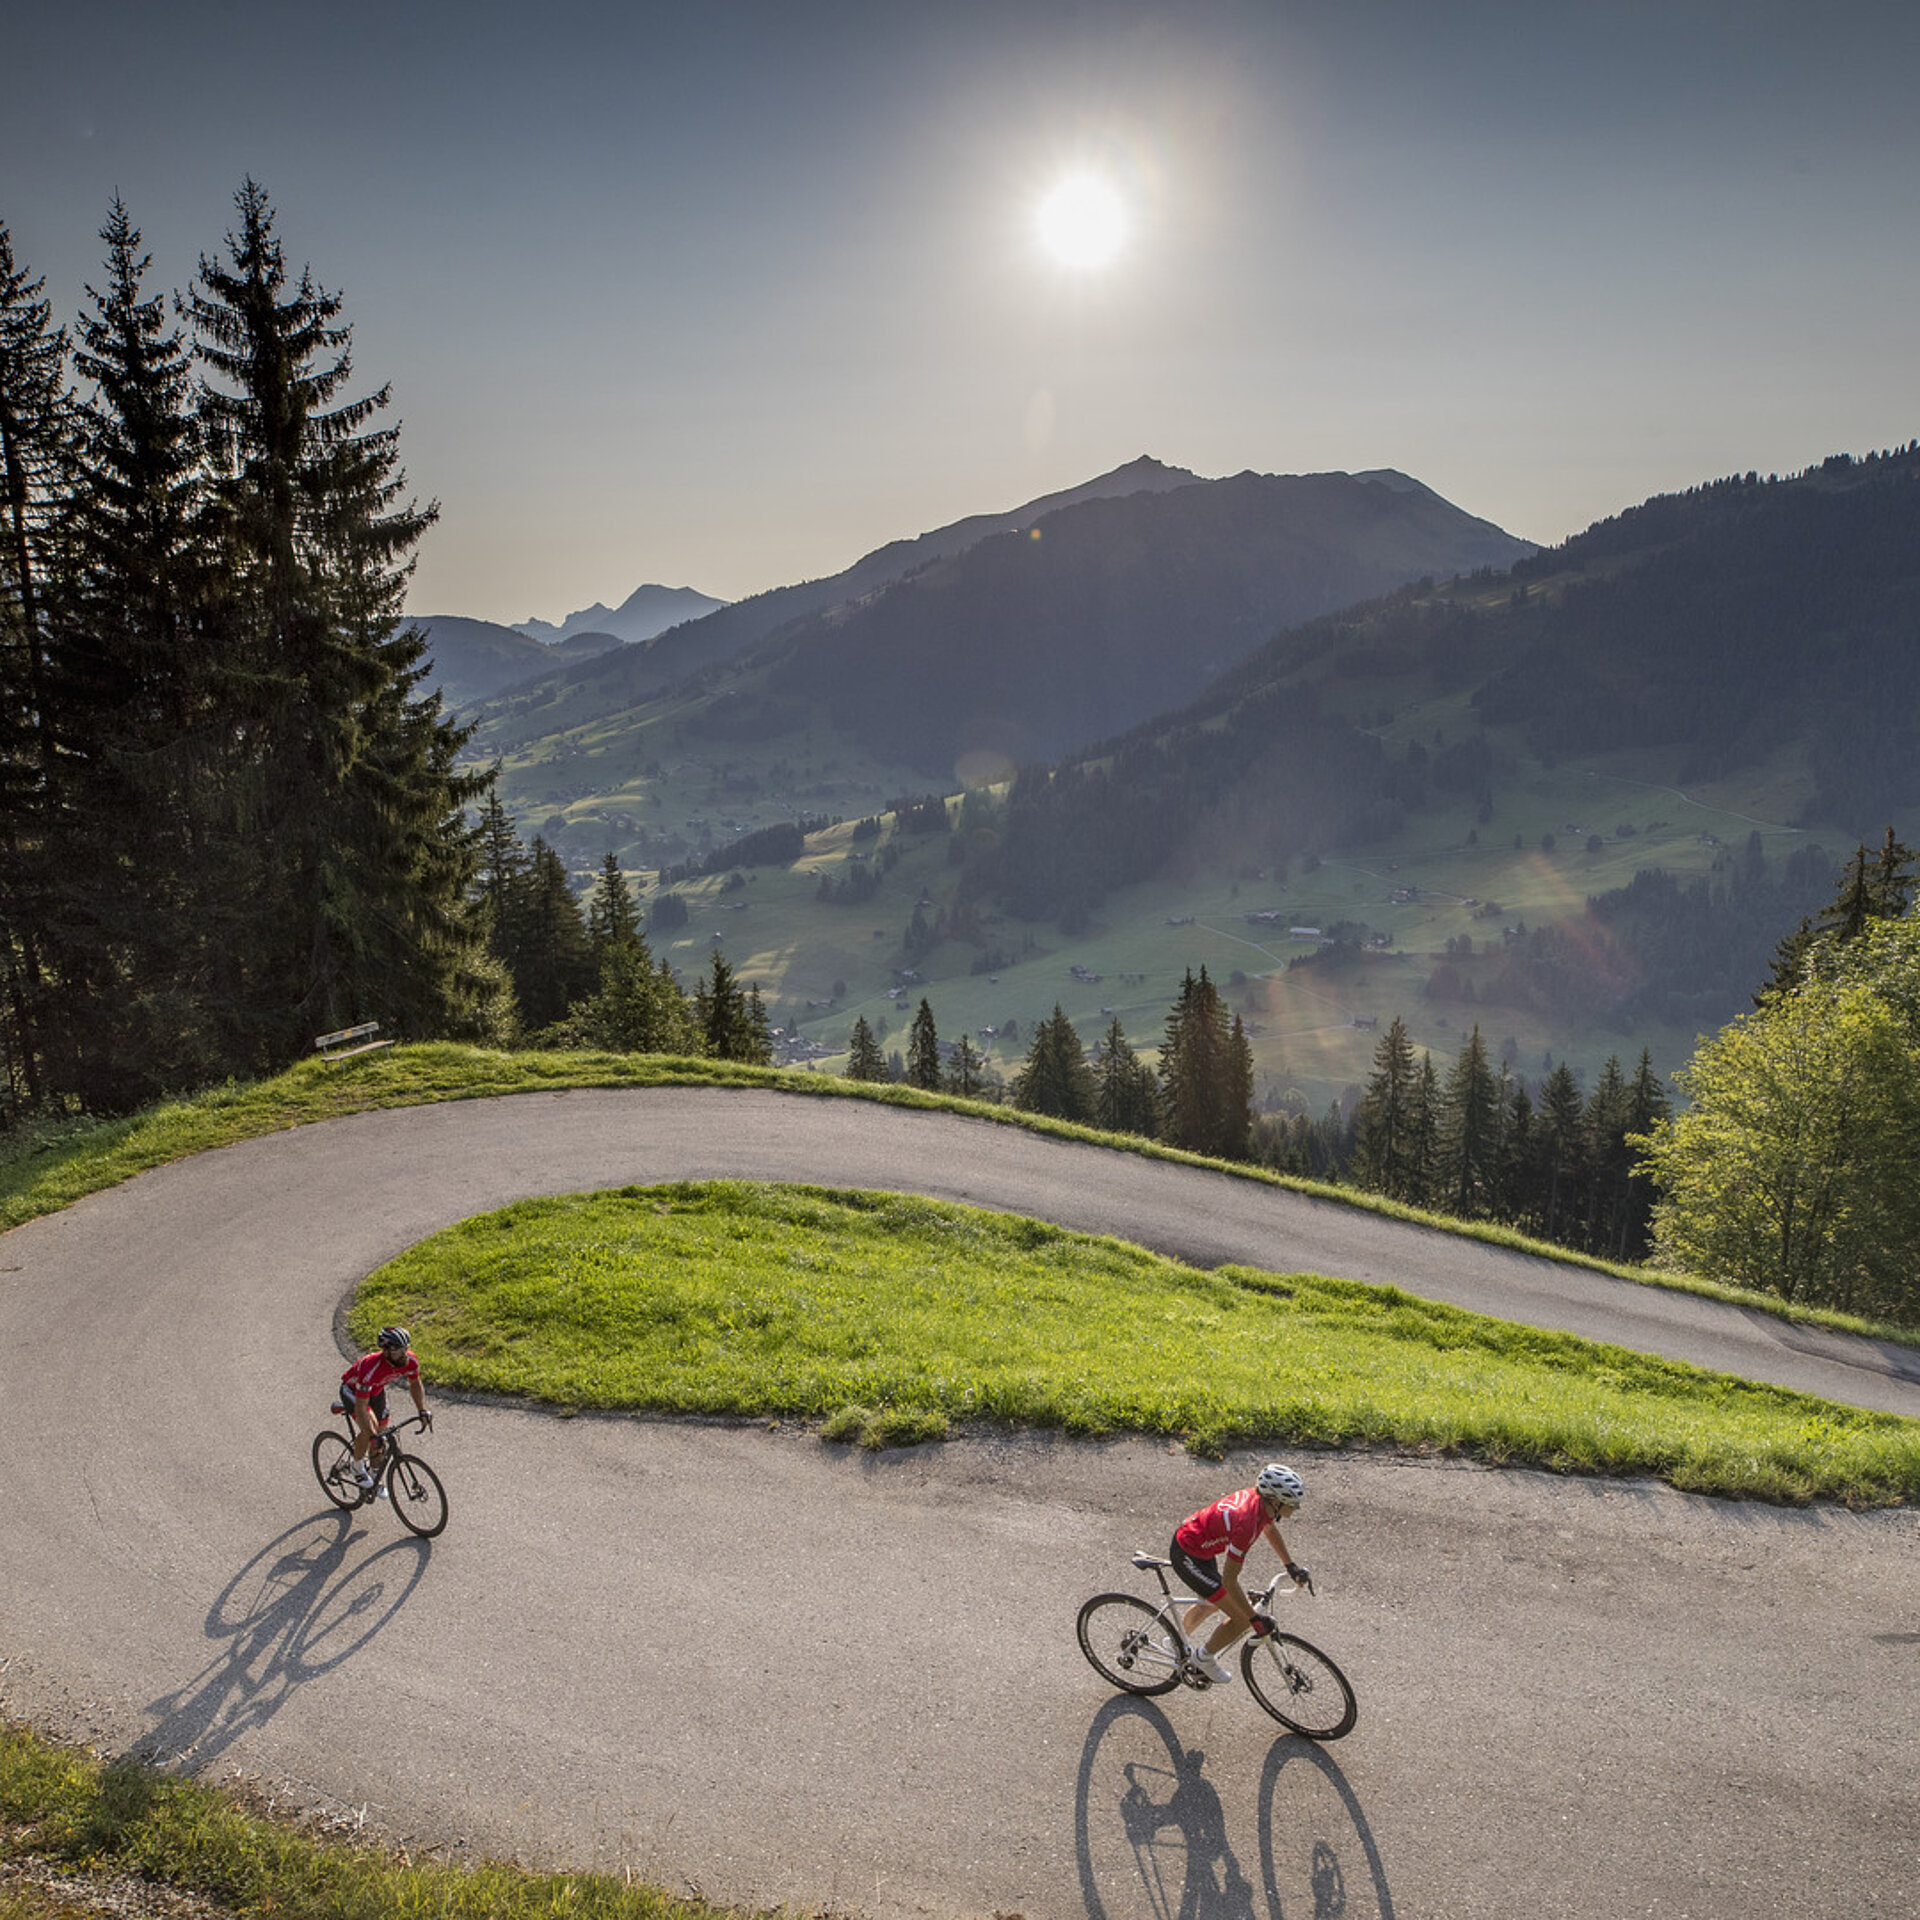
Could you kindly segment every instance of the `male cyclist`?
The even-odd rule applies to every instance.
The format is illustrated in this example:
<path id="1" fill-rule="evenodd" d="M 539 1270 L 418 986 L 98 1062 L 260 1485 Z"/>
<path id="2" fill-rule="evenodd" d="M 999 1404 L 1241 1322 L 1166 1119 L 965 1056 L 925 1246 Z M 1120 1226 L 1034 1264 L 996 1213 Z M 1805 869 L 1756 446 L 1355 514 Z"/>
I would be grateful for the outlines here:
<path id="1" fill-rule="evenodd" d="M 384 1485 L 377 1486 L 365 1460 L 375 1441 L 376 1421 L 383 1430 L 388 1420 L 387 1388 L 396 1378 L 405 1380 L 417 1411 L 430 1428 L 432 1419 L 426 1408 L 418 1358 L 411 1349 L 408 1330 L 390 1325 L 378 1334 L 376 1348 L 346 1370 L 340 1382 L 339 1402 L 354 1427 L 353 1458 L 355 1475 L 362 1488 L 384 1496 Z"/>
<path id="2" fill-rule="evenodd" d="M 1253 1486 L 1232 1493 L 1189 1517 L 1176 1530 L 1170 1555 L 1175 1572 L 1202 1598 L 1183 1614 L 1183 1628 L 1191 1640 L 1199 1623 L 1215 1609 L 1226 1615 L 1197 1653 L 1199 1665 L 1215 1683 L 1230 1680 L 1232 1671 L 1218 1658 L 1254 1624 L 1252 1605 L 1241 1584 L 1240 1569 L 1249 1548 L 1263 1536 L 1273 1548 L 1296 1586 L 1305 1583 L 1308 1571 L 1292 1562 L 1276 1522 L 1293 1514 L 1304 1496 L 1304 1483 L 1291 1468 L 1275 1462 L 1262 1468 Z"/>

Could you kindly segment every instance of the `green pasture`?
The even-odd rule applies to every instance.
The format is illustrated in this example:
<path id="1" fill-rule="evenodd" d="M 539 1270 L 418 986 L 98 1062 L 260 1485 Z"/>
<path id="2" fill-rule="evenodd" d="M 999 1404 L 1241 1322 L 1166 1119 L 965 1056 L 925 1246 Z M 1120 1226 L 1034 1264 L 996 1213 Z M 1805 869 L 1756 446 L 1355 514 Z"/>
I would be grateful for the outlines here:
<path id="1" fill-rule="evenodd" d="M 982 949 L 959 941 L 910 959 L 901 940 L 917 899 L 950 902 L 956 879 L 944 837 L 888 836 L 861 849 L 899 854 L 874 897 L 857 906 L 818 902 L 818 875 L 841 871 L 851 851 L 850 822 L 930 783 L 925 774 L 872 762 L 819 726 L 759 743 L 701 739 L 698 700 L 672 706 L 642 708 L 631 731 L 606 723 L 524 743 L 506 759 L 502 792 L 526 835 L 565 822 L 563 843 L 583 882 L 607 850 L 624 848 L 635 831 L 674 827 L 716 849 L 736 834 L 811 811 L 842 815 L 848 825 L 814 837 L 793 869 L 761 868 L 681 883 L 692 919 L 655 945 L 691 981 L 716 943 L 742 977 L 758 984 L 774 1017 L 825 1049 L 824 1066 L 840 1064 L 856 1016 L 895 1047 L 923 995 L 945 1040 L 1014 1022 L 1022 1038 L 986 1048 L 1001 1073 L 1017 1069 L 1034 1026 L 1060 1004 L 1090 1045 L 1116 1012 L 1136 1047 L 1151 1052 L 1185 971 L 1203 964 L 1223 984 L 1250 1031 L 1260 1096 L 1295 1099 L 1316 1112 L 1366 1081 L 1377 1032 L 1399 1014 L 1418 1047 L 1449 1063 L 1476 1020 L 1492 1049 L 1531 1073 L 1551 1054 L 1591 1080 L 1611 1053 L 1630 1067 L 1644 1044 L 1663 1075 L 1683 1064 L 1699 1036 L 1676 1028 L 1633 1033 L 1550 1024 L 1496 1002 L 1448 1005 L 1426 997 L 1428 972 L 1451 940 L 1471 939 L 1478 957 L 1460 971 L 1484 986 L 1505 926 L 1577 917 L 1588 900 L 1655 864 L 1683 878 L 1707 872 L 1758 830 L 1770 858 L 1784 858 L 1805 836 L 1785 824 L 1804 796 L 1805 769 L 1785 761 L 1759 769 L 1746 788 L 1677 788 L 1670 756 L 1630 752 L 1578 764 L 1544 765 L 1496 729 L 1496 803 L 1486 822 L 1465 802 L 1415 814 L 1392 839 L 1281 873 L 1222 848 L 1189 874 L 1116 891 L 1084 930 L 1066 936 L 1054 922 L 989 921 L 986 937 L 1007 956 L 994 981 L 971 971 Z M 1287 927 L 1358 922 L 1392 937 L 1391 953 L 1335 980 L 1287 964 L 1313 950 Z M 1377 729 L 1393 750 L 1476 733 L 1477 718 L 1458 697 L 1410 699 Z M 1248 912 L 1280 913 L 1277 927 L 1250 926 Z M 890 998 L 906 965 L 923 976 Z M 642 871 L 643 906 L 655 889 Z"/>
<path id="2" fill-rule="evenodd" d="M 436 1234 L 367 1278 L 349 1316 L 363 1344 L 385 1322 L 405 1323 L 435 1384 L 585 1410 L 820 1421 L 827 1436 L 884 1446 L 937 1438 L 963 1422 L 1172 1437 L 1211 1457 L 1231 1447 L 1386 1445 L 1566 1471 L 1659 1477 L 1682 1489 L 1753 1499 L 1888 1504 L 1920 1496 L 1920 1425 L 1426 1302 L 1392 1288 L 1240 1268 L 1203 1272 L 1127 1244 L 1011 1216 L 894 1195 L 719 1181 L 526 1201 Z"/>

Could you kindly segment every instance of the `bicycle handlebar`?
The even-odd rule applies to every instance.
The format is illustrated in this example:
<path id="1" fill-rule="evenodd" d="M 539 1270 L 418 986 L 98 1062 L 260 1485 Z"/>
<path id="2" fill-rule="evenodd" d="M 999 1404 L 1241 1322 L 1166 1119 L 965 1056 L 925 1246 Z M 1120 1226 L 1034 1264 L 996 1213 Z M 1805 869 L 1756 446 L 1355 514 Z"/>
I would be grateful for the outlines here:
<path id="1" fill-rule="evenodd" d="M 397 1434 L 413 1428 L 430 1429 L 433 1423 L 431 1412 L 418 1412 L 404 1419 L 392 1419 L 375 1428 L 376 1436 Z"/>

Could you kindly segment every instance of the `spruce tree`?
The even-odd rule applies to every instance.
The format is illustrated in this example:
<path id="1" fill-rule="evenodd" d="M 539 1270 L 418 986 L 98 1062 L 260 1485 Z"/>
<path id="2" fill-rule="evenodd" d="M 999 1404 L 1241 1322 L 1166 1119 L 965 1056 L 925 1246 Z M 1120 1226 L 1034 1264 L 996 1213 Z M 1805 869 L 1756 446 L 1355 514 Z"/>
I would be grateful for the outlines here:
<path id="1" fill-rule="evenodd" d="M 1400 1201 L 1415 1201 L 1419 1184 L 1414 1171 L 1414 1107 L 1419 1078 L 1412 1043 L 1402 1018 L 1396 1015 L 1374 1048 L 1373 1070 L 1364 1094 L 1358 1118 L 1354 1154 L 1354 1174 L 1360 1185 Z"/>
<path id="2" fill-rule="evenodd" d="M 1095 1120 L 1096 1093 L 1093 1076 L 1079 1036 L 1057 1002 L 1052 1013 L 1036 1030 L 1024 1065 L 1014 1084 L 1014 1104 L 1022 1110 L 1088 1124 Z"/>
<path id="3" fill-rule="evenodd" d="M 986 1091 L 986 1063 L 970 1036 L 963 1031 L 954 1045 L 950 1069 L 945 1083 L 948 1090 L 964 1097 L 978 1097 Z"/>
<path id="4" fill-rule="evenodd" d="M 1459 1218 L 1471 1218 L 1496 1208 L 1499 1185 L 1499 1154 L 1502 1131 L 1500 1089 L 1477 1024 L 1449 1074 L 1442 1098 L 1439 1146 L 1440 1168 L 1438 1192 L 1448 1210 Z"/>
<path id="5" fill-rule="evenodd" d="M 510 918 L 517 935 L 505 954 L 524 1021 L 534 1034 L 561 1021 L 573 1003 L 591 991 L 594 976 L 585 926 L 562 860 L 544 838 L 536 834 L 518 898 Z"/>
<path id="6" fill-rule="evenodd" d="M 1585 1158 L 1584 1108 L 1579 1084 L 1564 1060 L 1552 1069 L 1543 1087 L 1541 1109 L 1536 1130 L 1541 1171 L 1540 1226 L 1547 1239 L 1562 1240 L 1576 1214 L 1578 1195 L 1583 1185 Z"/>
<path id="7" fill-rule="evenodd" d="M 47 917 L 45 835 L 57 762 L 46 668 L 48 635 L 47 576 L 70 454 L 70 418 L 65 380 L 66 335 L 53 327 L 43 282 L 15 264 L 10 232 L 0 223 L 0 913 L 6 975 L 4 1044 L 8 1094 L 31 1104 L 48 1092 L 48 995 L 58 984 L 47 980 L 42 950 Z"/>
<path id="8" fill-rule="evenodd" d="M 905 1072 L 907 1084 L 928 1091 L 938 1091 L 942 1083 L 942 1066 L 936 1028 L 929 1001 L 923 996 L 911 1027 Z"/>
<path id="9" fill-rule="evenodd" d="M 590 949 L 596 964 L 603 962 L 609 950 L 639 939 L 639 916 L 632 892 L 622 873 L 614 853 L 610 850 L 605 854 L 601 871 L 588 904 L 587 929 Z"/>
<path id="10" fill-rule="evenodd" d="M 1816 920 L 1802 919 L 1795 931 L 1779 943 L 1770 977 L 1754 996 L 1755 1006 L 1765 1008 L 1777 995 L 1794 990 L 1804 978 L 1809 965 L 1860 938 L 1875 921 L 1901 919 L 1910 908 L 1920 887 L 1916 853 L 1899 841 L 1890 825 L 1878 854 L 1871 856 L 1862 842 L 1838 883 L 1834 899 Z"/>
<path id="11" fill-rule="evenodd" d="M 251 912 L 221 980 L 235 1009 L 234 1051 L 267 1068 L 304 1050 L 316 1029 L 378 1016 L 403 1032 L 442 1031 L 471 994 L 479 928 L 467 905 L 476 852 L 463 810 L 485 793 L 491 777 L 457 770 L 466 732 L 443 718 L 438 697 L 425 691 L 425 640 L 400 620 L 413 549 L 438 512 L 405 499 L 396 428 L 376 426 L 390 391 L 351 394 L 351 328 L 340 320 L 343 303 L 304 272 L 290 280 L 266 192 L 249 179 L 235 197 L 239 220 L 220 258 L 204 257 L 186 305 L 202 370 L 198 408 L 211 470 L 202 536 L 221 564 L 206 626 L 228 685 L 226 828 L 252 856 L 239 898 Z"/>
<path id="12" fill-rule="evenodd" d="M 1109 1131 L 1133 1133 L 1153 1137 L 1157 1131 L 1159 1115 L 1158 1089 L 1151 1068 L 1141 1061 L 1126 1039 L 1120 1019 L 1115 1014 L 1102 1041 L 1096 1069 L 1095 1117 L 1098 1124 Z"/>
<path id="13" fill-rule="evenodd" d="M 710 1058 L 765 1065 L 773 1058 L 771 1030 L 757 985 L 744 990 L 717 945 L 711 952 L 707 978 L 696 986 L 693 998 L 693 1024 L 703 1052 Z"/>
<path id="14" fill-rule="evenodd" d="M 886 1060 L 864 1015 L 858 1015 L 851 1031 L 848 1062 L 844 1076 L 856 1081 L 883 1082 L 889 1078 Z"/>
<path id="15" fill-rule="evenodd" d="M 1203 964 L 1197 980 L 1190 970 L 1168 1018 L 1161 1056 L 1162 1137 L 1177 1146 L 1214 1157 L 1245 1158 L 1249 1150 L 1252 1128 L 1252 1053 L 1238 1016 L 1231 1021 Z"/>

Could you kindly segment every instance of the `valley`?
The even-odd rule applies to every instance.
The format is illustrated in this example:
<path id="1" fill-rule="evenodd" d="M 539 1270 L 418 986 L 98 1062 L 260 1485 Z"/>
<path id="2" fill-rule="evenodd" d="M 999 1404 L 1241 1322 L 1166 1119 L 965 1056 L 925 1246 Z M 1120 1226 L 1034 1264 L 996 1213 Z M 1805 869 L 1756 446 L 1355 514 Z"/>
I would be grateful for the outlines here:
<path id="1" fill-rule="evenodd" d="M 924 996 L 944 1043 L 966 1034 L 1005 1079 L 1057 1003 L 1091 1050 L 1117 1017 L 1134 1050 L 1151 1057 L 1185 973 L 1205 965 L 1247 1027 L 1260 1108 L 1318 1115 L 1364 1086 L 1380 1032 L 1397 1016 L 1443 1074 L 1476 1024 L 1492 1057 L 1534 1083 L 1565 1061 L 1588 1087 L 1609 1057 L 1671 1076 L 1705 1034 L 1746 1011 L 1782 937 L 1825 905 L 1855 845 L 1920 820 L 1901 705 L 1871 692 L 1912 671 L 1901 641 L 1915 606 L 1915 450 L 1910 448 L 1764 481 L 1750 475 L 1643 503 L 1552 551 L 1401 586 L 1256 637 L 1247 622 L 1241 542 L 1255 511 L 1290 520 L 1262 530 L 1272 604 L 1298 604 L 1299 522 L 1308 509 L 1364 553 L 1384 539 L 1506 540 L 1401 476 L 1319 476 L 1305 493 L 1153 472 L 1154 490 L 984 521 L 977 540 L 952 528 L 863 561 L 852 602 L 813 587 L 786 623 L 736 607 L 663 636 L 698 666 L 664 686 L 640 649 L 575 665 L 467 710 L 471 764 L 498 768 L 497 792 L 524 839 L 544 838 L 583 890 L 610 852 L 635 885 L 652 944 L 690 983 L 715 948 L 764 996 L 788 1062 L 835 1069 L 861 1016 L 891 1054 Z M 1114 609 L 1145 579 L 1158 609 L 1182 581 L 1186 620 L 1239 634 L 1237 658 L 1203 661 Z M 1006 733 L 1095 743 L 1040 762 L 993 746 L 982 715 L 1045 708 Z M 805 834 L 799 855 L 769 864 L 750 836 L 781 824 Z M 1148 706 L 1149 690 L 1185 684 L 1186 705 Z M 1117 706 L 1111 674 L 1121 660 L 1135 676 Z"/>

